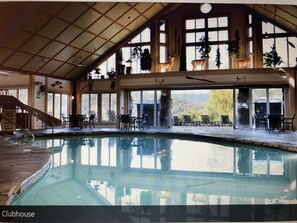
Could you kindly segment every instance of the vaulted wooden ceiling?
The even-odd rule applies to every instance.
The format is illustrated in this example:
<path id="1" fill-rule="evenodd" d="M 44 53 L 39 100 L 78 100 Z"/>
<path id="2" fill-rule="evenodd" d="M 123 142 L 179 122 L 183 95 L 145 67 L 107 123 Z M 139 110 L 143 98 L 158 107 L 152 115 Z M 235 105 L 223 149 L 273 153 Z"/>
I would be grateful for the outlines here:
<path id="1" fill-rule="evenodd" d="M 8 75 L 20 73 L 41 75 L 61 78 L 70 80 L 79 78 L 86 69 L 101 61 L 107 54 L 116 49 L 122 44 L 132 37 L 153 18 L 159 14 L 172 12 L 179 7 L 180 3 L 170 4 L 166 2 L 54 2 L 0 2 L 0 75 Z M 297 7 L 289 5 L 284 6 L 276 5 L 246 5 L 251 9 L 266 16 L 287 28 L 289 30 L 296 34 L 297 32 Z M 81 62 L 84 66 L 78 66 Z"/>

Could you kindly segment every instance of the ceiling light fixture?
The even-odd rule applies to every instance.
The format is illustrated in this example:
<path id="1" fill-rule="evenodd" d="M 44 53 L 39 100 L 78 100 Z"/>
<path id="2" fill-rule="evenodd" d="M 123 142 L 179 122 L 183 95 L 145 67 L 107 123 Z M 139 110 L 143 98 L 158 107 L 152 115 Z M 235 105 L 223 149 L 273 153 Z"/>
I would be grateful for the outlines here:
<path id="1" fill-rule="evenodd" d="M 205 14 L 209 13 L 211 11 L 212 7 L 212 5 L 208 3 L 202 3 L 200 6 L 200 11 Z"/>
<path id="2" fill-rule="evenodd" d="M 84 64 L 81 62 L 78 62 L 80 63 L 76 65 L 79 67 L 84 67 Z"/>

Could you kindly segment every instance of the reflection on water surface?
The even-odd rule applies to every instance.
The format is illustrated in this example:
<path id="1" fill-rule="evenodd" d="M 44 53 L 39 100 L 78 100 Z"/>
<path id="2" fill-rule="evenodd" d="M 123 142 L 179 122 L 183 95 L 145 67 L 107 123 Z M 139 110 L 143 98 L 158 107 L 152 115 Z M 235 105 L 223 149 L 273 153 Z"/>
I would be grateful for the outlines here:
<path id="1" fill-rule="evenodd" d="M 18 198 L 13 204 L 18 205 L 181 205 L 236 204 L 296 204 L 296 154 L 271 149 L 235 144 L 224 144 L 178 139 L 172 139 L 165 137 L 131 136 L 117 136 L 81 137 L 37 140 L 34 145 L 52 149 L 51 168 L 44 177 Z"/>

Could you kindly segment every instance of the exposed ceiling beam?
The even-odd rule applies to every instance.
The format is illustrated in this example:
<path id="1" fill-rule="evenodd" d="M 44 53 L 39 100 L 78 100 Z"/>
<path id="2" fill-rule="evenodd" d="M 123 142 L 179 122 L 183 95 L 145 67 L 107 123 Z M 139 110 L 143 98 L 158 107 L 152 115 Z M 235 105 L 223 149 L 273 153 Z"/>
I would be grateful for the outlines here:
<path id="1" fill-rule="evenodd" d="M 2 74 L 2 76 L 5 71 L 9 71 L 6 73 L 10 73 L 15 72 L 15 74 L 24 75 L 34 75 L 47 77 L 54 78 L 58 79 L 71 81 L 73 79 L 66 78 L 62 76 L 52 75 L 44 73 L 36 72 L 35 72 L 24 70 L 8 67 L 0 66 L 0 70 L 3 71 Z"/>
<path id="2" fill-rule="evenodd" d="M 98 66 L 98 64 L 99 64 L 105 60 L 114 53 L 122 47 L 129 41 L 139 34 L 142 31 L 149 26 L 152 22 L 153 21 L 165 13 L 170 11 L 173 7 L 176 7 L 176 5 L 172 4 L 170 4 L 168 5 L 158 13 L 151 18 L 145 23 L 137 29 L 132 32 L 134 33 L 132 33 L 126 37 L 120 42 L 116 44 L 111 48 L 91 63 L 87 68 L 83 70 L 81 75 L 77 78 L 77 80 L 81 79 Z"/>

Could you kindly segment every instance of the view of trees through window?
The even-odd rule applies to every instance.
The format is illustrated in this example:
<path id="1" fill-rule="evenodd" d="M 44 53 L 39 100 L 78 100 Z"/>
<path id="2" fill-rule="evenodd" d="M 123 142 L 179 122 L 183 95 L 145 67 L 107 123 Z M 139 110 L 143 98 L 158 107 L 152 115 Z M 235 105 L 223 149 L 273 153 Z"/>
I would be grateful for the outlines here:
<path id="1" fill-rule="evenodd" d="M 184 91 L 176 90 L 171 92 L 172 102 L 172 116 L 178 116 L 182 120 L 184 115 L 190 115 L 193 120 L 201 120 L 201 115 L 209 115 L 210 120 L 216 121 L 220 120 L 220 115 L 228 115 L 231 121 L 233 117 L 233 91 L 234 90 L 230 89 L 222 90 L 190 90 Z"/>

